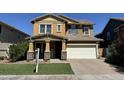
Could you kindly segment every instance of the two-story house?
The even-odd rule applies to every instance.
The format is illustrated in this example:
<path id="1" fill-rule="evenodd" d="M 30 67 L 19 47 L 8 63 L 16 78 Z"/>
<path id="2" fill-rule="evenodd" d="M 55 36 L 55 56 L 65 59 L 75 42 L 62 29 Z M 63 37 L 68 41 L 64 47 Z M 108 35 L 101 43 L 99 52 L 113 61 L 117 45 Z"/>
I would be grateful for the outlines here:
<path id="1" fill-rule="evenodd" d="M 33 24 L 34 28 L 33 36 L 32 37 L 28 37 L 27 40 L 29 40 L 29 49 L 27 53 L 27 59 L 34 59 L 34 50 L 38 48 L 40 49 L 40 58 L 42 58 L 46 60 L 53 59 L 55 58 L 64 60 L 69 59 L 95 59 L 99 57 L 98 46 L 99 42 L 103 40 L 102 39 L 98 39 L 93 36 L 93 25 L 95 25 L 91 22 L 86 20 L 79 21 L 68 17 L 63 15 L 55 14 L 45 14 L 45 15 L 38 17 L 32 20 L 31 23 Z"/>
<path id="2" fill-rule="evenodd" d="M 26 40 L 24 39 L 29 36 L 29 35 L 12 26 L 8 24 L 1 21 L 0 22 L 0 57 L 8 58 L 10 56 L 8 55 L 9 47 L 10 45 L 15 44 Z"/>
<path id="3" fill-rule="evenodd" d="M 109 56 L 110 54 L 109 49 L 110 51 L 110 47 L 109 47 L 115 38 L 115 37 L 117 33 L 117 28 L 122 25 L 124 24 L 124 18 L 110 18 L 110 19 L 101 33 L 97 34 L 96 37 L 99 38 L 104 39 L 104 42 L 100 42 L 100 47 L 104 49 L 103 53 L 104 51 L 103 55 L 104 54 L 103 56 Z"/>

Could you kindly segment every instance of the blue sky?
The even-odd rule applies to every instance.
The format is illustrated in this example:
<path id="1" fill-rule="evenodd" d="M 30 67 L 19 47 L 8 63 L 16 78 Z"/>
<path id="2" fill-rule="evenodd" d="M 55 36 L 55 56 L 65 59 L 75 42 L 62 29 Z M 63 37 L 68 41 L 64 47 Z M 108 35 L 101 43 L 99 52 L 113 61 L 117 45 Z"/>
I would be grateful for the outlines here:
<path id="1" fill-rule="evenodd" d="M 21 30 L 22 31 L 27 33 L 31 35 L 33 34 L 33 26 L 30 22 L 33 18 L 43 15 L 42 13 L 1 13 L 0 16 L 0 21 L 2 21 L 15 27 Z M 68 16 L 75 19 L 86 19 L 91 21 L 95 24 L 94 27 L 94 35 L 102 31 L 110 18 L 116 18 L 114 17 L 119 18 L 117 17 L 121 18 L 123 17 L 124 19 L 124 13 L 64 13 L 64 15 Z"/>

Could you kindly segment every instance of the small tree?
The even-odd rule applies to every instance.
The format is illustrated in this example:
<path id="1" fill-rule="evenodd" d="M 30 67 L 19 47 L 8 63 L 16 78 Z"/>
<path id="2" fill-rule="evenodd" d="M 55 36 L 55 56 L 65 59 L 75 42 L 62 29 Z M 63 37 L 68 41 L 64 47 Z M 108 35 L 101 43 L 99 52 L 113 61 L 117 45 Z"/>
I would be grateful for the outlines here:
<path id="1" fill-rule="evenodd" d="M 14 62 L 19 60 L 23 60 L 26 59 L 26 54 L 28 46 L 27 42 L 23 42 L 25 43 L 14 44 L 9 47 L 9 53 L 11 61 Z"/>

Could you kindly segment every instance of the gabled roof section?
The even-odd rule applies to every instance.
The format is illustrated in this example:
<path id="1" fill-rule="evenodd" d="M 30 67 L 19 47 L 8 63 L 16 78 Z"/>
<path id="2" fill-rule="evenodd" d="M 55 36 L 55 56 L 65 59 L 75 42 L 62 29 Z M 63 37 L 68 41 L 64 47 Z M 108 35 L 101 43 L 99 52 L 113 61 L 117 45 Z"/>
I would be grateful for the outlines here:
<path id="1" fill-rule="evenodd" d="M 23 32 L 24 31 L 21 31 L 18 29 L 10 25 L 5 23 L 5 22 L 0 21 L 0 25 L 1 25 L 5 26 L 9 28 L 22 34 L 27 36 L 31 36 L 29 35 L 28 34 Z"/>
<path id="2" fill-rule="evenodd" d="M 110 19 L 106 25 L 103 31 L 104 32 L 107 28 L 111 22 L 111 21 L 120 22 L 124 22 L 124 18 L 110 18 Z"/>
<path id="3" fill-rule="evenodd" d="M 66 22 L 68 22 L 66 20 L 54 14 L 46 14 L 42 16 L 40 16 L 32 20 L 31 23 L 35 23 L 33 22 L 38 21 L 48 17 L 52 17 L 61 21 Z"/>
<path id="4" fill-rule="evenodd" d="M 121 25 L 124 24 L 124 18 L 110 18 L 108 22 L 101 33 L 97 34 L 96 37 L 100 37 L 103 38 L 103 35 L 107 28 L 108 28 L 112 21 L 117 22 L 121 22 L 122 24 Z M 115 30 L 118 26 L 120 26 L 119 24 L 116 28 L 115 26 Z M 115 24 L 114 23 L 114 25 L 115 25 Z"/>
<path id="5" fill-rule="evenodd" d="M 62 14 L 46 14 L 42 16 L 40 16 L 32 20 L 31 23 L 35 23 L 33 22 L 38 21 L 48 17 L 52 17 L 61 21 L 66 22 L 69 24 L 80 24 L 87 25 L 91 25 L 95 24 L 88 20 L 77 20 L 66 16 Z"/>
<path id="6" fill-rule="evenodd" d="M 59 36 L 52 34 L 40 34 L 35 36 L 29 37 L 27 37 L 26 40 L 30 40 L 35 39 L 33 40 L 37 39 L 41 39 L 45 37 L 48 38 L 52 38 L 59 39 L 66 40 L 66 37 Z"/>

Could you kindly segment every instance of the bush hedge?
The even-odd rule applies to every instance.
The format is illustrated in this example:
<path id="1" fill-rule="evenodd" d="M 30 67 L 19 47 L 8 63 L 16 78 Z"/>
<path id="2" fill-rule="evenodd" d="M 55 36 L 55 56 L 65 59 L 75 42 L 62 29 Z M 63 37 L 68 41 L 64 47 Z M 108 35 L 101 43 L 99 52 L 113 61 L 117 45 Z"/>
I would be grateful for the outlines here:
<path id="1" fill-rule="evenodd" d="M 28 43 L 27 42 L 23 42 L 25 43 L 14 44 L 9 47 L 9 50 L 10 60 L 13 62 L 21 60 L 25 60 L 26 58 L 26 54 L 28 47 Z"/>

